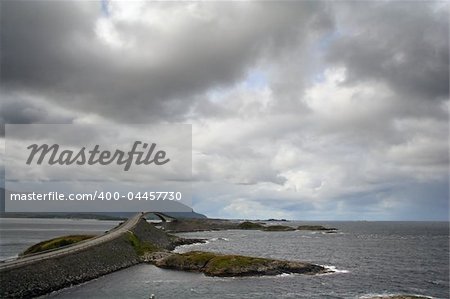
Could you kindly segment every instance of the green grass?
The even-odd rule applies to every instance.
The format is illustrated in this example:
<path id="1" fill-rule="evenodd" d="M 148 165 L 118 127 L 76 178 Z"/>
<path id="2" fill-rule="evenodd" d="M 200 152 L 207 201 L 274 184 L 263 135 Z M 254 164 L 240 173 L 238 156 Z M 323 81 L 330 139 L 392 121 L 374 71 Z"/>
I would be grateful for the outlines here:
<path id="1" fill-rule="evenodd" d="M 214 253 L 195 251 L 182 254 L 174 254 L 167 258 L 166 263 L 167 266 L 182 269 L 193 271 L 199 271 L 204 268 L 209 261 L 216 256 Z"/>
<path id="2" fill-rule="evenodd" d="M 129 231 L 127 236 L 128 240 L 135 250 L 138 255 L 141 256 L 145 254 L 145 253 L 152 252 L 160 251 L 161 249 L 156 245 L 149 242 L 144 242 L 139 239 L 134 233 L 130 232 Z"/>
<path id="3" fill-rule="evenodd" d="M 329 228 L 319 225 L 301 225 L 297 227 L 297 230 L 303 230 L 320 231 L 332 231 L 337 229 L 335 228 Z"/>
<path id="4" fill-rule="evenodd" d="M 30 247 L 24 251 L 21 255 L 26 255 L 41 252 L 48 250 L 54 249 L 73 244 L 96 236 L 94 235 L 69 235 L 67 236 L 63 236 L 44 241 L 36 244 Z"/>
<path id="5" fill-rule="evenodd" d="M 266 264 L 269 260 L 262 258 L 251 257 L 236 255 L 218 255 L 209 260 L 208 265 L 208 270 L 211 272 L 221 271 L 225 271 L 230 270 L 236 268 L 241 268 L 249 266 L 254 266 Z"/>
<path id="6" fill-rule="evenodd" d="M 195 251 L 186 253 L 180 255 L 180 258 L 188 263 L 196 264 L 200 264 L 204 265 L 209 261 L 216 256 L 216 254 L 208 252 Z"/>
<path id="7" fill-rule="evenodd" d="M 246 256 L 230 254 L 226 254 L 196 251 L 179 254 L 175 253 L 156 261 L 155 265 L 162 268 L 174 269 L 188 271 L 201 272 L 208 276 L 230 277 L 241 276 L 270 275 L 274 275 L 282 273 L 303 273 L 308 274 L 327 273 L 326 269 L 320 266 L 301 262 L 292 262 L 267 258 Z"/>
<path id="8" fill-rule="evenodd" d="M 223 273 L 233 272 L 240 269 L 248 267 L 255 267 L 266 264 L 271 261 L 264 258 L 251 257 L 236 255 L 225 255 L 208 252 L 194 251 L 180 254 L 174 254 L 166 259 L 165 264 L 170 268 L 175 268 L 193 271 L 203 271 L 206 273 L 214 273 L 225 272 Z"/>
<path id="9" fill-rule="evenodd" d="M 293 231 L 296 229 L 294 228 L 289 226 L 279 225 L 271 225 L 273 226 L 264 227 L 263 231 Z"/>
<path id="10" fill-rule="evenodd" d="M 226 255 L 207 252 L 195 251 L 181 254 L 174 254 L 164 260 L 164 267 L 175 269 L 191 271 L 202 272 L 210 276 L 225 276 L 246 275 L 267 267 L 275 261 L 273 260 L 262 258 L 237 255 Z"/>
<path id="11" fill-rule="evenodd" d="M 238 226 L 239 229 L 254 230 L 263 229 L 264 227 L 264 226 L 258 223 L 250 222 L 251 221 L 247 221 L 240 223 Z"/>

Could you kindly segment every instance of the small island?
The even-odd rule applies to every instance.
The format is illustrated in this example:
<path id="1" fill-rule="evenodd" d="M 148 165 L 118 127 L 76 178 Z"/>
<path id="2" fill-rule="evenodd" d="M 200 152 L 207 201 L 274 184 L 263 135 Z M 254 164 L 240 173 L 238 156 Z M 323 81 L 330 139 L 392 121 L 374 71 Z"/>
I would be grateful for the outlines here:
<path id="1" fill-rule="evenodd" d="M 337 229 L 335 228 L 329 228 L 319 225 L 301 225 L 297 227 L 297 230 L 312 231 L 337 231 Z"/>
<path id="2" fill-rule="evenodd" d="M 282 231 L 293 231 L 297 230 L 302 231 L 314 231 L 331 232 L 335 232 L 338 230 L 335 228 L 329 228 L 319 225 L 301 225 L 296 228 L 286 225 L 271 225 L 267 226 L 261 223 L 248 221 L 244 221 L 237 225 L 237 229 L 250 230 L 259 230 L 272 232 L 273 231 L 279 232 Z"/>
<path id="3" fill-rule="evenodd" d="M 238 255 L 228 255 L 216 253 L 199 251 L 193 251 L 181 254 L 176 253 L 167 255 L 152 262 L 157 266 L 163 268 L 181 270 L 185 271 L 200 272 L 208 276 L 229 277 L 248 276 L 277 275 L 286 273 L 317 274 L 322 274 L 330 271 L 321 266 L 308 263 L 293 261 L 289 261 Z"/>
<path id="4" fill-rule="evenodd" d="M 57 249 L 66 246 L 71 245 L 75 243 L 95 237 L 95 235 L 69 235 L 65 236 L 58 237 L 40 242 L 28 248 L 23 252 L 18 255 L 23 256 L 31 254 L 39 253 L 45 251 Z"/>
<path id="5" fill-rule="evenodd" d="M 238 229 L 249 230 L 260 230 L 264 229 L 265 226 L 259 223 L 251 222 L 249 221 L 245 221 L 241 223 L 237 226 Z"/>
<path id="6" fill-rule="evenodd" d="M 295 228 L 289 226 L 281 225 L 272 225 L 263 228 L 263 231 L 276 232 L 293 231 L 295 231 Z"/>

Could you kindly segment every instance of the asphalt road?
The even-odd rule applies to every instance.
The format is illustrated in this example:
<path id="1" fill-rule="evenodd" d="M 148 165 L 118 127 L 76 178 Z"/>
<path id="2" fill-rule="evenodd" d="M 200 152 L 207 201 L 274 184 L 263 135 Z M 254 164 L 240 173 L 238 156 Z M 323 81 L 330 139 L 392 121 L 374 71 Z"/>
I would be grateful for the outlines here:
<path id="1" fill-rule="evenodd" d="M 62 256 L 71 253 L 89 248 L 114 239 L 120 236 L 126 232 L 132 229 L 138 223 L 140 219 L 145 213 L 137 213 L 132 217 L 127 220 L 121 225 L 113 229 L 102 235 L 89 239 L 70 245 L 55 249 L 18 258 L 13 260 L 0 262 L 0 271 L 3 270 L 20 266 L 32 263 L 39 260 L 43 260 L 51 258 L 58 256 Z"/>

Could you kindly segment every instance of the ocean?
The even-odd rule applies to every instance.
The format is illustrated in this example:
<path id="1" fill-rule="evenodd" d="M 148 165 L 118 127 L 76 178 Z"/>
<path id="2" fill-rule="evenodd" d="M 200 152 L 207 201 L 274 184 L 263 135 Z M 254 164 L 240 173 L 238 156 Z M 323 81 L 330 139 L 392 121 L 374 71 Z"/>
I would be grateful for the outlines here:
<path id="1" fill-rule="evenodd" d="M 236 278 L 221 278 L 207 277 L 202 274 L 160 269 L 152 265 L 142 264 L 119 271 L 79 285 L 51 293 L 42 298 L 149 298 L 153 293 L 156 299 L 166 298 L 362 298 L 376 295 L 399 294 L 412 294 L 428 296 L 432 298 L 449 298 L 449 222 L 305 222 L 295 221 L 282 224 L 296 226 L 302 224 L 318 224 L 338 228 L 338 233 L 333 234 L 318 232 L 297 231 L 287 232 L 270 232 L 237 230 L 206 232 L 184 233 L 178 236 L 208 239 L 208 243 L 178 247 L 176 251 L 181 252 L 195 250 L 200 250 L 312 262 L 334 269 L 336 273 L 312 276 L 297 274 L 286 274 L 273 277 L 269 276 Z M 2 219 L 0 223 L 1 241 L 0 246 L 2 258 L 13 256 L 28 246 L 44 239 L 64 234 L 102 232 L 116 225 L 115 221 L 47 219 Z"/>

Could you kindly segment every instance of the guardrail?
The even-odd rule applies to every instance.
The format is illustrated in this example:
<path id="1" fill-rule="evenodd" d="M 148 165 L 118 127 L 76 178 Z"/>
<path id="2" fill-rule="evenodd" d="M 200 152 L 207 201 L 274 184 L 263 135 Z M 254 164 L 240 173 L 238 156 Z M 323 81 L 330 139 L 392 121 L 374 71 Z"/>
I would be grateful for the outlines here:
<path id="1" fill-rule="evenodd" d="M 22 257 L 17 258 L 13 260 L 8 260 L 0 262 L 0 270 L 3 270 L 32 263 L 38 260 L 43 260 L 51 258 L 58 256 L 61 256 L 88 248 L 114 239 L 120 236 L 134 227 L 145 213 L 142 212 L 135 215 L 127 220 L 117 227 L 116 227 L 104 234 L 66 246 Z"/>

